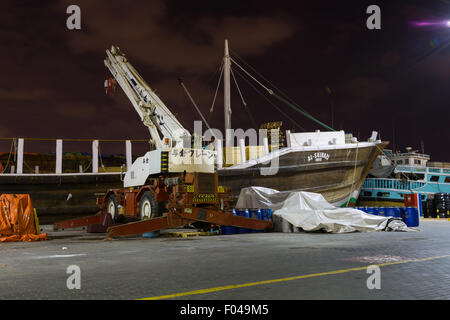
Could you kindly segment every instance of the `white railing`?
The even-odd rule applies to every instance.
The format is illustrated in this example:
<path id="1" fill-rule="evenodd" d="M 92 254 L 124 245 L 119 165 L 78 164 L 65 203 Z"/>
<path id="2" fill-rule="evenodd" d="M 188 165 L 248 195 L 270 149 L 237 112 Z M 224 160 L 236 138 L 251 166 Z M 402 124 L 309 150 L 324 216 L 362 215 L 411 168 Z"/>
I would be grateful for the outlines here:
<path id="1" fill-rule="evenodd" d="M 410 190 L 419 188 L 423 187 L 426 183 L 417 181 L 411 181 L 403 182 L 402 180 L 396 179 L 369 178 L 363 182 L 363 188 L 384 189 L 406 190 Z"/>
<path id="2" fill-rule="evenodd" d="M 11 140 L 15 147 L 15 152 L 10 151 L 9 157 L 11 154 L 15 154 L 16 158 L 13 162 L 16 164 L 10 166 L 10 171 L 7 171 L 8 162 L 5 166 L 3 173 L 0 169 L 0 174 L 15 175 L 46 175 L 89 174 L 119 174 L 122 172 L 103 172 L 99 171 L 99 141 L 116 142 L 125 142 L 125 153 L 126 167 L 130 168 L 132 164 L 132 141 L 145 142 L 148 140 L 114 140 L 108 139 L 104 140 L 96 139 L 48 139 L 26 138 L 2 138 L 2 140 Z M 35 170 L 34 173 L 24 173 L 24 158 L 25 142 L 26 140 L 43 141 L 56 141 L 56 146 L 55 150 L 56 155 L 55 164 L 55 173 L 39 173 L 39 166 L 35 166 Z M 63 141 L 74 141 L 79 142 L 83 141 L 92 143 L 92 148 L 90 169 L 88 172 L 83 170 L 81 164 L 78 173 L 63 173 Z"/>

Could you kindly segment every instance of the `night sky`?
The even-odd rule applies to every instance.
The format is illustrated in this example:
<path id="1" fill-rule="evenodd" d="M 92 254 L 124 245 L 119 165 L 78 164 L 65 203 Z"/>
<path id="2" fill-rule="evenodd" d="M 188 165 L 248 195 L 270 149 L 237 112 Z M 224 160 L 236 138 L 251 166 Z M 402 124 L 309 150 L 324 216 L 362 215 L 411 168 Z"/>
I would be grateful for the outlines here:
<path id="1" fill-rule="evenodd" d="M 147 139 L 150 135 L 120 88 L 113 99 L 106 96 L 102 82 L 111 75 L 103 63 L 106 49 L 113 44 L 119 46 L 137 70 L 188 130 L 192 130 L 194 120 L 200 119 L 177 81 L 180 76 L 206 117 L 209 112 L 217 83 L 225 39 L 229 40 L 231 50 L 302 107 L 321 121 L 366 140 L 374 129 L 380 133 L 382 140 L 392 141 L 388 148 L 403 149 L 408 146 L 420 151 L 422 145 L 434 161 L 450 161 L 450 110 L 450 28 L 439 25 L 419 27 L 411 22 L 450 20 L 450 0 L 410 1 L 241 1 L 29 1 L 3 0 L 0 4 L 0 29 L 2 72 L 0 79 L 0 137 L 52 138 Z M 280 120 L 284 122 L 283 128 L 301 131 L 260 96 L 241 77 L 236 78 L 251 112 L 257 123 Z M 252 124 L 232 83 L 232 127 L 248 129 Z M 324 129 L 276 100 L 271 100 L 305 130 Z M 66 25 L 66 7 L 76 3 L 81 9 L 81 30 L 67 30 Z M 381 30 L 370 30 L 366 28 L 367 6 L 375 4 L 381 8 Z M 220 88 L 210 126 L 223 130 L 223 96 Z M 54 144 L 47 142 L 26 142 L 25 151 L 54 152 Z M 103 152 L 123 152 L 123 144 L 103 143 Z M 65 151 L 90 151 L 89 143 L 84 145 L 85 150 L 75 150 L 81 146 L 68 143 L 63 146 Z M 9 151 L 10 142 L 2 141 L 0 151 Z M 135 147 L 134 153 L 145 152 L 145 144 Z"/>

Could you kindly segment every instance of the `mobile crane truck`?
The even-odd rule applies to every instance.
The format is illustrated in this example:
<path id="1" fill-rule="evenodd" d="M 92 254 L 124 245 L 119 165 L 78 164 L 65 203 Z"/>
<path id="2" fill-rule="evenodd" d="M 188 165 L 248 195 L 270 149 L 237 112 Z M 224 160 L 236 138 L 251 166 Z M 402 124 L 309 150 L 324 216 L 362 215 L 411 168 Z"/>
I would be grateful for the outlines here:
<path id="1" fill-rule="evenodd" d="M 114 77 L 105 81 L 105 89 L 109 95 L 114 88 L 116 83 L 120 85 L 144 124 L 149 129 L 151 150 L 142 157 L 138 157 L 126 171 L 124 179 L 124 187 L 120 189 L 110 189 L 96 200 L 101 209 L 96 215 L 54 223 L 54 230 L 84 226 L 88 226 L 88 232 L 107 232 L 109 238 L 134 235 L 165 229 L 179 227 L 197 222 L 216 225 L 233 226 L 257 230 L 272 229 L 272 222 L 233 215 L 230 205 L 231 191 L 228 187 L 218 185 L 218 176 L 215 171 L 216 163 L 216 152 L 202 148 L 201 137 L 192 137 L 134 68 L 118 47 L 112 46 L 110 50 L 106 50 L 107 56 L 104 63 Z"/>

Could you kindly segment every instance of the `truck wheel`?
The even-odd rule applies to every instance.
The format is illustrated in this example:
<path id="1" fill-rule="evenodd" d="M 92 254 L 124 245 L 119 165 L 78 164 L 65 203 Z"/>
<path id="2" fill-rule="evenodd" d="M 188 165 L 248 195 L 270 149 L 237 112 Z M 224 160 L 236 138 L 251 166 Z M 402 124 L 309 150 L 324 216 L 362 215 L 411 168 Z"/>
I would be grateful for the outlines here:
<path id="1" fill-rule="evenodd" d="M 145 191 L 142 196 L 140 200 L 139 211 L 140 220 L 146 220 L 154 218 L 158 216 L 158 203 L 157 203 L 153 194 L 151 191 Z"/>
<path id="2" fill-rule="evenodd" d="M 119 217 L 118 210 L 118 204 L 116 196 L 113 194 L 112 194 L 108 197 L 106 209 L 108 213 L 111 214 L 112 219 L 116 222 Z"/>

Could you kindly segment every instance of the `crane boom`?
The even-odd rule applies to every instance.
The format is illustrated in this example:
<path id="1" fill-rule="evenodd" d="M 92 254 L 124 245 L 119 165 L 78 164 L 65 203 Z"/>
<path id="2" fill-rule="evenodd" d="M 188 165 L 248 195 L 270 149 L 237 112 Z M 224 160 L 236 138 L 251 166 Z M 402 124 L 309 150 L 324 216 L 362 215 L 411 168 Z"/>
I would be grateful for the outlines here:
<path id="1" fill-rule="evenodd" d="M 110 71 L 131 102 L 135 110 L 139 115 L 144 125 L 148 127 L 151 137 L 151 142 L 157 148 L 148 152 L 143 156 L 136 159 L 126 172 L 124 180 L 124 187 L 137 187 L 145 185 L 150 177 L 186 172 L 215 173 L 215 164 L 216 152 L 212 150 L 205 150 L 197 146 L 191 147 L 191 135 L 180 123 L 156 94 L 133 67 L 118 47 L 112 46 L 110 50 L 106 50 L 107 57 L 104 61 L 105 65 Z M 163 138 L 159 137 L 161 132 Z"/>
<path id="2" fill-rule="evenodd" d="M 157 149 L 161 149 L 175 147 L 179 148 L 185 146 L 188 140 L 190 146 L 190 134 L 180 123 L 156 94 L 139 74 L 118 47 L 112 46 L 110 50 L 106 50 L 107 57 L 104 61 L 105 65 L 110 71 L 129 99 L 132 103 L 134 108 L 139 115 L 142 121 L 149 129 L 152 141 Z M 163 139 L 161 139 L 158 131 L 163 135 Z"/>

